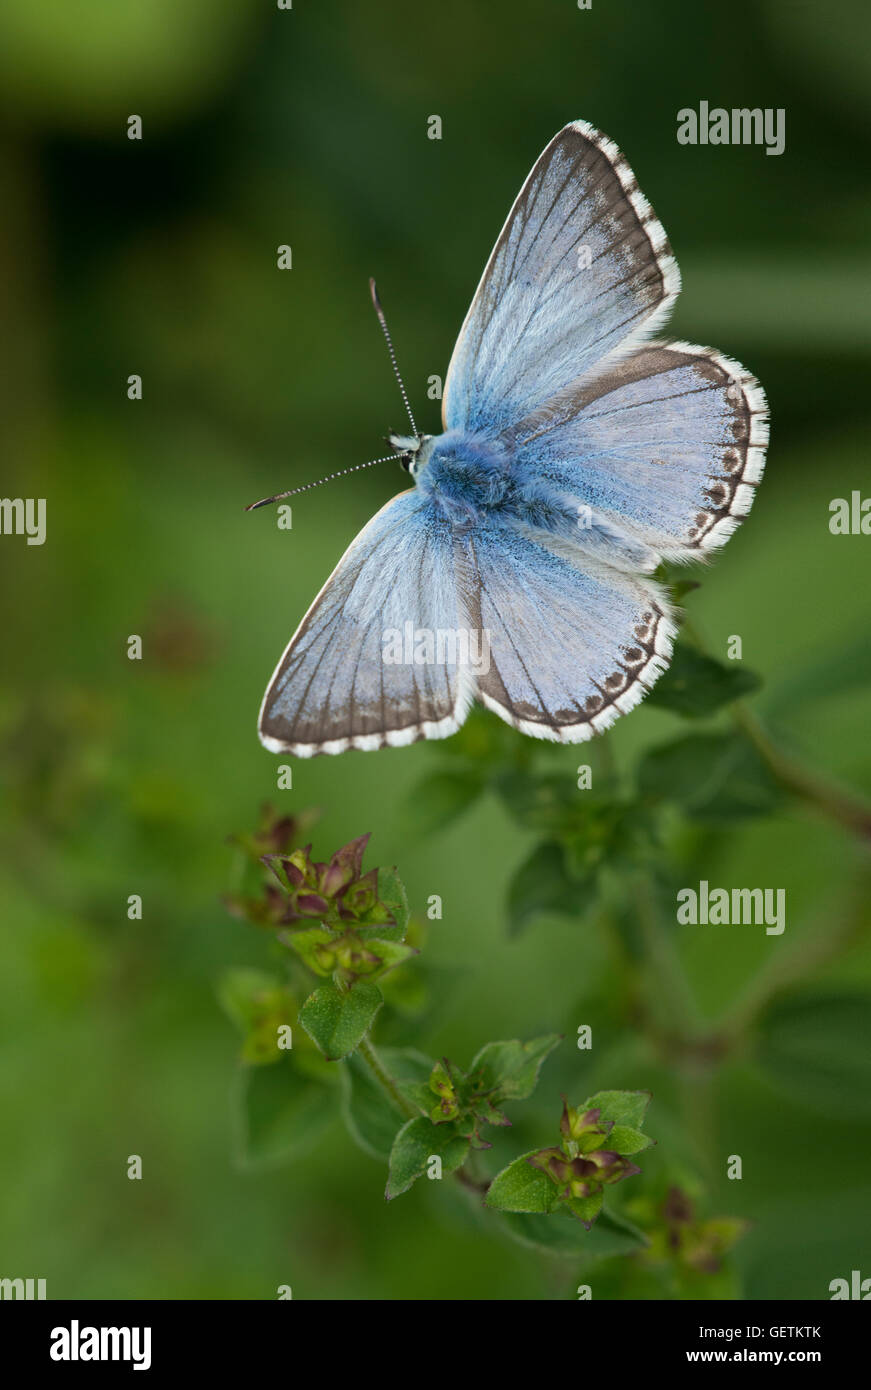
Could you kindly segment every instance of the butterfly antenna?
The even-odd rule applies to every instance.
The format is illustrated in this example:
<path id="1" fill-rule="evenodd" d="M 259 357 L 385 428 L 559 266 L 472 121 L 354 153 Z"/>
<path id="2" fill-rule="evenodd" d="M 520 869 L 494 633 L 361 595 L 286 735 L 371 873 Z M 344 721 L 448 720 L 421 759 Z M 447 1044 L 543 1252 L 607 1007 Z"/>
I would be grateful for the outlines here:
<path id="1" fill-rule="evenodd" d="M 324 478 L 260 500 L 247 506 L 245 510 L 250 511 L 311 489 L 337 478 L 382 462 L 395 462 L 397 457 L 394 453 L 389 455 L 346 468 L 333 473 Z"/>
<path id="2" fill-rule="evenodd" d="M 370 277 L 369 283 L 371 296 L 374 308 L 385 337 L 394 373 L 397 380 L 413 433 L 416 438 L 420 439 L 407 394 L 397 363 L 395 351 L 382 306 L 378 294 L 375 279 Z"/>

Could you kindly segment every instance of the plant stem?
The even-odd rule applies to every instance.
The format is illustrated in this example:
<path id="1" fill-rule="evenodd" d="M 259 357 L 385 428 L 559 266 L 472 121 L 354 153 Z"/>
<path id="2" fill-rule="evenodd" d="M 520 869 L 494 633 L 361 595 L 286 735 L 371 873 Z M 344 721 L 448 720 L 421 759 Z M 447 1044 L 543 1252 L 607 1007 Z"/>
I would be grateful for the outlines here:
<path id="1" fill-rule="evenodd" d="M 863 798 L 808 769 L 778 748 L 754 712 L 739 700 L 732 707 L 732 719 L 751 742 L 778 782 L 797 797 L 866 840 L 871 839 L 871 804 Z"/>
<path id="2" fill-rule="evenodd" d="M 797 798 L 806 802 L 822 814 L 844 826 L 863 839 L 871 841 L 871 802 L 807 768 L 796 758 L 785 753 L 777 746 L 754 711 L 744 701 L 738 700 L 731 707 L 731 719 L 750 741 L 777 781 Z M 700 652 L 710 654 L 697 626 L 685 617 L 682 626 L 683 631 Z"/>
<path id="3" fill-rule="evenodd" d="M 491 1182 L 487 1179 L 478 1177 L 474 1172 L 472 1166 L 472 1155 L 471 1152 L 465 1163 L 454 1172 L 454 1177 L 463 1187 L 479 1196 L 488 1191 Z"/>
<path id="4" fill-rule="evenodd" d="M 698 1012 L 692 989 L 684 971 L 676 943 L 661 921 L 656 903 L 652 900 L 653 890 L 649 881 L 637 877 L 634 886 L 634 898 L 648 965 L 654 979 L 656 991 L 653 1013 L 661 1015 L 668 1031 L 690 1031 L 697 1020 Z"/>
<path id="5" fill-rule="evenodd" d="M 820 970 L 844 954 L 871 930 L 871 916 L 867 907 L 868 893 L 871 888 L 871 869 L 866 864 L 852 890 L 852 902 L 838 919 L 828 910 L 814 926 L 809 926 L 790 947 L 772 954 L 767 964 L 749 984 L 743 993 L 722 1017 L 716 1029 L 726 1047 L 733 1047 L 750 1031 L 770 1002 L 796 984 L 818 974 Z"/>
<path id="6" fill-rule="evenodd" d="M 357 1049 L 357 1053 L 365 1062 L 374 1078 L 399 1110 L 409 1119 L 417 1118 L 420 1113 L 415 1106 L 403 1096 L 395 1079 L 388 1073 L 368 1036 L 362 1039 Z"/>
<path id="7" fill-rule="evenodd" d="M 420 1111 L 409 1101 L 402 1094 L 395 1079 L 388 1072 L 367 1035 L 358 1045 L 357 1053 L 366 1063 L 372 1075 L 397 1108 L 410 1119 L 420 1118 Z M 486 1192 L 489 1186 L 489 1180 L 478 1179 L 470 1169 L 472 1155 L 470 1154 L 464 1166 L 454 1172 L 454 1176 L 461 1185 L 479 1196 Z"/>

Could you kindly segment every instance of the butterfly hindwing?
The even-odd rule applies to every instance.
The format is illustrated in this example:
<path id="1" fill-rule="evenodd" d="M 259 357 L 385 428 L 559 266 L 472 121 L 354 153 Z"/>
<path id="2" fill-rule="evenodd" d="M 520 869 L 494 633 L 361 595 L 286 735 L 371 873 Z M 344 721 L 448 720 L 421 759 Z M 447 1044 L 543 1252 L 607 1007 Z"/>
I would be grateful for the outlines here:
<path id="1" fill-rule="evenodd" d="M 482 702 L 524 733 L 568 743 L 587 739 L 637 704 L 668 663 L 674 631 L 665 597 L 653 582 L 585 561 L 583 570 L 577 567 L 578 552 L 521 528 L 488 524 L 465 533 L 458 573 L 462 600 L 469 622 L 487 633 L 490 668 L 477 676 L 477 693 Z"/>
<path id="2" fill-rule="evenodd" d="M 458 623 L 453 544 L 450 525 L 414 490 L 399 495 L 382 508 L 351 544 L 299 626 L 274 673 L 261 708 L 259 731 L 262 743 L 273 752 L 286 751 L 299 756 L 339 752 L 351 747 L 370 749 L 448 735 L 460 726 L 470 697 L 463 672 L 457 663 L 414 662 L 414 631 L 456 630 Z M 406 624 L 411 624 L 412 637 L 409 643 Z"/>
<path id="3" fill-rule="evenodd" d="M 628 341 L 650 335 L 667 314 L 679 290 L 679 274 L 666 237 L 627 164 L 613 142 L 585 122 L 576 121 L 559 132 L 538 159 L 515 202 L 486 267 L 458 339 L 447 375 L 443 408 L 445 428 L 495 432 L 520 419 Z"/>
<path id="4" fill-rule="evenodd" d="M 766 402 L 758 383 L 737 364 L 709 349 L 678 342 L 644 344 L 588 379 L 574 383 L 503 434 L 519 469 L 548 479 L 662 557 L 675 560 L 692 559 L 724 543 L 750 509 L 763 469 L 768 432 Z"/>

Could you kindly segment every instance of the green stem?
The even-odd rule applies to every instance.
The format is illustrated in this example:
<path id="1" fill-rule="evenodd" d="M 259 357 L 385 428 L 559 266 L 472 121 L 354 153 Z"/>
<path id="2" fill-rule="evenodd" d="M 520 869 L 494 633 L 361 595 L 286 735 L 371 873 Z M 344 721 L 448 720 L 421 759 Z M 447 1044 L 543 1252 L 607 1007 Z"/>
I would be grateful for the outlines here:
<path id="1" fill-rule="evenodd" d="M 420 1111 L 402 1095 L 395 1079 L 389 1074 L 367 1035 L 358 1046 L 357 1052 L 367 1065 L 372 1075 L 397 1108 L 410 1119 L 420 1118 Z M 486 1192 L 489 1186 L 489 1181 L 480 1179 L 471 1171 L 472 1153 L 464 1166 L 454 1172 L 454 1176 L 459 1183 L 479 1196 Z"/>
<path id="2" fill-rule="evenodd" d="M 803 765 L 798 759 L 783 752 L 775 743 L 754 711 L 740 699 L 732 704 L 730 713 L 733 721 L 749 740 L 780 785 L 799 799 L 814 807 L 820 813 L 842 825 L 865 840 L 871 839 L 871 802 Z M 683 631 L 700 652 L 707 653 L 708 649 L 697 626 L 685 618 L 682 625 Z"/>
<path id="3" fill-rule="evenodd" d="M 478 1175 L 475 1170 L 474 1151 L 470 1151 L 465 1163 L 453 1173 L 458 1183 L 479 1197 L 488 1191 L 490 1184 L 489 1180 Z"/>
<path id="4" fill-rule="evenodd" d="M 388 1073 L 368 1036 L 362 1039 L 357 1049 L 357 1053 L 365 1062 L 374 1078 L 399 1110 L 410 1119 L 417 1118 L 420 1112 L 402 1094 L 395 1079 Z"/>
<path id="5" fill-rule="evenodd" d="M 812 771 L 777 747 L 754 712 L 739 700 L 732 708 L 732 720 L 745 734 L 777 780 L 784 788 L 828 817 L 845 826 L 863 839 L 871 839 L 871 803 Z"/>
<path id="6" fill-rule="evenodd" d="M 635 903 L 647 961 L 654 982 L 655 1004 L 652 1012 L 661 1018 L 665 1030 L 669 1033 L 691 1032 L 699 1016 L 692 989 L 686 975 L 673 937 L 664 927 L 655 904 L 651 900 L 652 887 L 645 879 L 636 879 L 634 886 Z"/>
<path id="7" fill-rule="evenodd" d="M 871 930 L 871 920 L 867 911 L 868 892 L 871 887 L 871 869 L 867 864 L 853 888 L 850 908 L 837 918 L 827 911 L 814 926 L 809 926 L 791 946 L 772 954 L 765 966 L 719 1021 L 716 1031 L 726 1047 L 733 1047 L 750 1031 L 771 1001 L 797 983 L 812 977 L 851 948 Z"/>

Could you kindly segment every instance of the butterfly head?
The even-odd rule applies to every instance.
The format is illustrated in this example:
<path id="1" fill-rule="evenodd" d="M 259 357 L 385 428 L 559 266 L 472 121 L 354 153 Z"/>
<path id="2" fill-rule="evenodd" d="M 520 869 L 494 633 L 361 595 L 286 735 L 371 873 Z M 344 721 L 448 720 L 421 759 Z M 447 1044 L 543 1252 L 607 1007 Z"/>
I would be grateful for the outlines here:
<path id="1" fill-rule="evenodd" d="M 415 475 L 420 451 L 423 445 L 431 439 L 431 435 L 400 435 L 391 431 L 387 438 L 387 443 L 397 456 L 402 467 L 414 478 Z"/>

